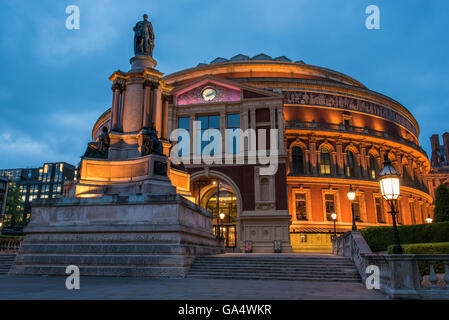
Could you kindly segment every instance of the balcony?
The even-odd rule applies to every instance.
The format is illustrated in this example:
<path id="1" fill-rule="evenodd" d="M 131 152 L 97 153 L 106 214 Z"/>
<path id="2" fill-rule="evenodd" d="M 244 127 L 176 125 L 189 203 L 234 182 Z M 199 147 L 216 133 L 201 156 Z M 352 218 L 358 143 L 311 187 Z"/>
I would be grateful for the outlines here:
<path id="1" fill-rule="evenodd" d="M 349 133 L 378 137 L 395 142 L 397 142 L 413 148 L 428 157 L 426 151 L 418 145 L 412 141 L 403 138 L 398 136 L 393 136 L 383 131 L 374 130 L 367 127 L 360 127 L 344 125 L 343 123 L 337 124 L 311 121 L 313 122 L 289 121 L 285 121 L 285 129 L 310 129 L 314 130 L 327 131 Z"/>

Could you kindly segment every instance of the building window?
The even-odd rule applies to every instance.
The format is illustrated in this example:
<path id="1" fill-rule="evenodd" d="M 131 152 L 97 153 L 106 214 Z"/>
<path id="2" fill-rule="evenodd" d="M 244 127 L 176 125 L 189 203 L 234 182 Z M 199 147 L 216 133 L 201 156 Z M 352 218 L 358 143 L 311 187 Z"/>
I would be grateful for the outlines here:
<path id="1" fill-rule="evenodd" d="M 369 158 L 369 166 L 368 173 L 370 178 L 374 180 L 376 179 L 376 163 L 375 159 L 373 155 L 370 155 Z"/>
<path id="2" fill-rule="evenodd" d="M 306 198 L 306 194 L 304 193 L 296 193 L 295 196 L 296 219 L 296 220 L 303 221 L 307 220 L 307 211 Z"/>
<path id="3" fill-rule="evenodd" d="M 188 117 L 182 117 L 178 118 L 178 128 L 181 129 L 187 130 L 190 134 L 190 118 Z M 180 149 L 178 153 L 178 157 L 187 156 L 188 156 L 187 152 L 189 151 Z M 183 137 L 179 135 L 178 139 L 178 143 L 180 143 L 182 141 Z M 188 145 L 190 146 L 190 141 L 188 141 Z M 183 152 L 184 150 L 184 154 Z"/>
<path id="4" fill-rule="evenodd" d="M 302 243 L 306 243 L 308 241 L 307 236 L 307 234 L 300 234 L 300 242 Z"/>
<path id="5" fill-rule="evenodd" d="M 384 214 L 383 204 L 382 199 L 381 197 L 375 197 L 375 206 L 377 219 L 378 223 L 385 223 Z"/>
<path id="6" fill-rule="evenodd" d="M 211 137 L 207 135 L 203 135 L 207 129 L 220 129 L 220 116 L 218 115 L 214 115 L 212 116 L 198 116 L 197 121 L 199 121 L 201 125 L 201 130 L 198 131 L 198 141 L 202 141 L 198 145 L 199 149 L 197 153 L 202 154 L 204 147 L 206 146 L 214 140 L 210 140 Z M 204 138 L 204 142 L 203 140 L 202 138 Z M 213 152 L 210 154 L 214 154 Z"/>
<path id="7" fill-rule="evenodd" d="M 346 176 L 349 177 L 354 177 L 354 155 L 352 151 L 348 150 L 347 151 L 347 155 L 346 172 Z"/>
<path id="8" fill-rule="evenodd" d="M 331 215 L 334 213 L 336 213 L 335 210 L 335 194 L 331 194 L 327 193 L 329 194 L 325 194 L 325 200 L 324 198 L 325 204 L 325 208 L 326 218 L 328 221 L 332 221 L 332 219 Z"/>
<path id="9" fill-rule="evenodd" d="M 293 147 L 292 150 L 292 175 L 295 175 L 304 174 L 304 153 L 302 148 L 298 147 Z"/>
<path id="10" fill-rule="evenodd" d="M 354 200 L 352 201 L 351 202 L 352 209 L 354 214 L 354 217 L 357 222 L 362 222 L 361 218 L 360 209 L 360 196 L 358 195 L 356 195 Z"/>
<path id="11" fill-rule="evenodd" d="M 331 163 L 330 158 L 330 154 L 328 150 L 328 149 L 323 147 L 323 148 L 320 149 L 320 173 L 323 175 L 330 175 L 330 170 Z"/>
<path id="12" fill-rule="evenodd" d="M 239 132 L 240 126 L 240 114 L 228 114 L 227 117 L 227 129 L 231 129 L 227 131 L 227 153 L 231 153 L 235 154 L 240 152 L 240 136 Z"/>

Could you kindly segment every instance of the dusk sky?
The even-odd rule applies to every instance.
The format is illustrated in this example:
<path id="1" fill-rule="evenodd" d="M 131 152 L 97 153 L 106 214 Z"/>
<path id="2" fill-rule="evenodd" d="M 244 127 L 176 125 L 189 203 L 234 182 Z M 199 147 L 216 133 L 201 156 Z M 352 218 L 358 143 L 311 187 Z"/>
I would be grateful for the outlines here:
<path id="1" fill-rule="evenodd" d="M 395 0 L 290 0 L 262 1 L 230 0 L 196 1 L 186 0 L 140 1 L 98 0 L 82 1 L 42 0 L 36 1 L 0 0 L 0 59 L 2 70 L 0 81 L 0 168 L 40 167 L 44 162 L 64 161 L 77 165 L 91 138 L 91 130 L 96 120 L 112 103 L 111 83 L 107 78 L 118 69 L 125 71 L 130 69 L 129 60 L 133 55 L 133 26 L 146 12 L 153 25 L 156 36 L 154 57 L 158 62 L 157 69 L 166 74 L 192 67 L 202 62 L 209 62 L 218 57 L 229 58 L 239 53 L 251 56 L 262 53 L 275 57 L 284 55 L 294 61 L 300 60 L 344 73 L 360 81 L 370 89 L 389 96 L 404 105 L 416 118 L 420 126 L 420 141 L 430 156 L 430 136 L 435 133 L 441 134 L 449 130 L 449 40 L 449 0 Z M 68 5 L 77 5 L 80 10 L 80 30 L 68 30 L 65 26 L 67 15 L 64 11 Z M 365 26 L 367 5 L 377 5 L 380 9 L 380 30 L 368 30 Z"/>

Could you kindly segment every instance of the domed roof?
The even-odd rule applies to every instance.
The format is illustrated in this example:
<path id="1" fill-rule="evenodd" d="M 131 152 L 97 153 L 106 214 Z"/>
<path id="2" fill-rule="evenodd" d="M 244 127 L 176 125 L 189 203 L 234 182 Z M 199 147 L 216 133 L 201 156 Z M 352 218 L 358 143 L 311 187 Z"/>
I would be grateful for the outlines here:
<path id="1" fill-rule="evenodd" d="M 210 64 L 215 64 L 228 62 L 247 61 L 274 61 L 287 62 L 291 62 L 293 61 L 285 56 L 281 56 L 274 58 L 273 58 L 266 54 L 262 53 L 259 54 L 254 56 L 250 58 L 249 56 L 242 54 L 238 54 L 228 59 L 222 57 L 218 57 L 211 61 Z M 197 65 L 199 66 L 203 66 L 208 64 L 202 63 L 201 63 Z M 296 61 L 296 63 L 299 63 L 304 64 L 304 61 L 300 60 L 302 61 Z"/>

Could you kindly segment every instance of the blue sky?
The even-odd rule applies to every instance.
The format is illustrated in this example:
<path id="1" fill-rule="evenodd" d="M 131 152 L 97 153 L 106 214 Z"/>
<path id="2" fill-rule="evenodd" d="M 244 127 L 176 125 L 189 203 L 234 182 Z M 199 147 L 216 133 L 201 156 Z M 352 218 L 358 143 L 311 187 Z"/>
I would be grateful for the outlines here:
<path id="1" fill-rule="evenodd" d="M 148 13 L 156 33 L 154 57 L 158 62 L 158 69 L 166 74 L 194 66 L 201 62 L 209 62 L 219 56 L 228 58 L 240 53 L 252 56 L 261 53 L 276 56 L 284 55 L 295 61 L 300 60 L 348 74 L 365 84 L 370 89 L 388 95 L 408 108 L 419 122 L 421 130 L 420 140 L 426 150 L 430 151 L 429 137 L 433 134 L 449 131 L 449 61 L 448 57 L 449 1 L 404 0 L 290 0 L 264 1 L 228 0 L 198 1 L 188 0 L 141 1 L 97 0 L 84 1 L 68 0 L 12 1 L 0 0 L 0 59 L 2 74 L 0 78 L 0 168 L 40 166 L 44 162 L 66 161 L 76 165 L 90 140 L 92 126 L 96 120 L 110 105 L 112 98 L 108 77 L 116 70 L 129 70 L 129 60 L 133 55 L 132 28 L 144 13 Z M 365 26 L 365 8 L 372 3 L 380 8 L 381 30 L 368 30 Z M 72 3 L 80 7 L 80 30 L 65 29 L 65 8 Z"/>

